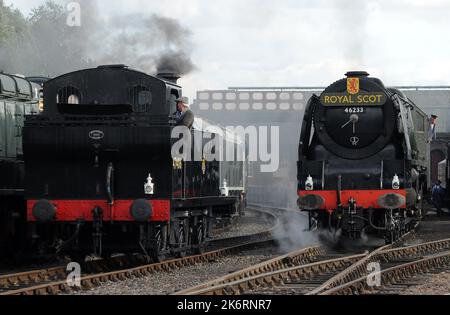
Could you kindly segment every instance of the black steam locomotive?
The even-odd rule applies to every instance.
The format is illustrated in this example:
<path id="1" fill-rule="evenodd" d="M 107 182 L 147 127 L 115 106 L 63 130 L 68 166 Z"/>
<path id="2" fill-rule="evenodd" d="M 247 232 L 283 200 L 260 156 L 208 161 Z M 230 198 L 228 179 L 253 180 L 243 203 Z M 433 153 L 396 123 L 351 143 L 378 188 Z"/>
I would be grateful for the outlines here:
<path id="1" fill-rule="evenodd" d="M 172 148 L 184 135 L 172 136 L 177 125 L 172 115 L 176 110 L 176 101 L 182 94 L 181 87 L 176 84 L 177 76 L 169 73 L 153 76 L 129 69 L 122 65 L 111 65 L 69 73 L 48 81 L 44 86 L 44 107 L 41 115 L 27 117 L 23 131 L 26 179 L 26 193 L 28 220 L 33 227 L 34 244 L 44 253 L 49 250 L 83 257 L 88 254 L 103 256 L 119 252 L 140 252 L 159 261 L 169 254 L 182 255 L 191 250 L 202 251 L 212 226 L 218 218 L 225 219 L 240 215 L 243 210 L 245 189 L 245 159 L 225 162 L 205 158 L 206 143 L 220 136 L 198 120 L 187 134 L 190 145 L 174 155 Z M 243 141 L 226 133 L 221 136 L 227 147 L 243 147 Z"/>
<path id="2" fill-rule="evenodd" d="M 406 232 L 414 222 L 422 217 L 422 200 L 428 186 L 429 178 L 428 170 L 429 160 L 428 123 L 426 114 L 421 110 L 399 90 L 386 88 L 379 79 L 370 77 L 366 72 L 348 72 L 346 78 L 333 83 L 319 96 L 314 95 L 309 101 L 304 116 L 299 146 L 298 177 L 298 202 L 300 209 L 309 213 L 310 228 L 316 227 L 339 231 L 351 238 L 359 238 L 363 232 L 382 234 L 388 243 L 393 241 Z"/>

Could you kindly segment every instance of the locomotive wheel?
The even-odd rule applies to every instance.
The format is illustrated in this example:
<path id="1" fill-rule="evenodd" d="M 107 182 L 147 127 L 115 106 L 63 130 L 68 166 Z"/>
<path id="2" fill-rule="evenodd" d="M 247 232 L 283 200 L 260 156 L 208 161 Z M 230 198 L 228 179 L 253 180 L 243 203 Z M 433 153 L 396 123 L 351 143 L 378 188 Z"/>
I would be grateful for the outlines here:
<path id="1" fill-rule="evenodd" d="M 184 227 L 182 226 L 181 226 L 178 231 L 178 243 L 177 248 L 181 248 L 185 247 L 186 240 Z M 176 253 L 176 255 L 178 258 L 182 258 L 186 256 L 186 250 L 181 250 Z"/>
<path id="2" fill-rule="evenodd" d="M 159 229 L 155 237 L 155 243 L 153 248 L 152 251 L 153 258 L 155 262 L 161 262 L 165 260 L 166 256 L 165 252 L 165 248 L 164 235 L 162 234 L 165 232 L 161 229 Z"/>
<path id="3" fill-rule="evenodd" d="M 197 254 L 202 254 L 205 250 L 205 242 L 204 229 L 203 224 L 199 224 L 195 229 L 193 234 L 193 244 L 199 246 L 195 248 L 194 252 Z"/>

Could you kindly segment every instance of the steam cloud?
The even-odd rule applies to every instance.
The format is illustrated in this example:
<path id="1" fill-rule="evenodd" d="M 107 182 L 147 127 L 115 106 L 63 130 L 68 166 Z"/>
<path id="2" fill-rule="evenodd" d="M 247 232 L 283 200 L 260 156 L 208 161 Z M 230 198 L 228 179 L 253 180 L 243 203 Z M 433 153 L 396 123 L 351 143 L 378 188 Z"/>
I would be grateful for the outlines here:
<path id="1" fill-rule="evenodd" d="M 321 245 L 318 235 L 308 230 L 308 220 L 307 216 L 300 215 L 298 211 L 294 210 L 295 211 L 288 211 L 282 216 L 281 221 L 281 227 L 273 232 L 273 237 L 278 240 L 281 251 L 288 252 L 296 250 L 309 246 Z"/>
<path id="2" fill-rule="evenodd" d="M 365 56 L 364 48 L 368 38 L 367 27 L 369 15 L 369 9 L 367 1 L 338 0 L 340 1 L 334 1 L 334 8 L 336 12 L 336 18 L 338 34 L 340 39 L 345 42 L 346 45 L 343 54 L 343 56 L 349 67 L 359 68 L 364 66 L 364 54 Z"/>
<path id="3" fill-rule="evenodd" d="M 99 9 L 100 5 L 100 0 L 77 0 L 81 8 L 81 27 L 69 27 L 66 22 L 68 11 L 62 6 L 49 19 L 44 13 L 28 20 L 31 25 L 30 31 L 26 38 L 12 38 L 3 43 L 0 49 L 0 70 L 12 73 L 21 73 L 29 75 L 44 75 L 55 76 L 75 70 L 96 66 L 100 64 L 125 64 L 133 68 L 149 73 L 154 73 L 160 70 L 175 72 L 181 75 L 188 74 L 196 69 L 191 57 L 192 49 L 192 33 L 180 24 L 177 20 L 157 15 L 133 14 L 114 16 L 102 16 Z"/>

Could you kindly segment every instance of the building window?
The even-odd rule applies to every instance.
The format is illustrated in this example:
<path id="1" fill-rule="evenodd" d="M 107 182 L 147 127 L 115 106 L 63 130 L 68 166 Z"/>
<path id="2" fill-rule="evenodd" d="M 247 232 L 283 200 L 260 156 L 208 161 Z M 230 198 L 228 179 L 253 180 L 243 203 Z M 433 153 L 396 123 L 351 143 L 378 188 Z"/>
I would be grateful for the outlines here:
<path id="1" fill-rule="evenodd" d="M 289 100 L 290 98 L 290 94 L 286 92 L 284 92 L 280 94 L 280 99 L 283 100 Z"/>
<path id="2" fill-rule="evenodd" d="M 303 100 L 304 98 L 304 97 L 303 93 L 301 93 L 297 92 L 293 94 L 294 101 L 295 100 Z"/>
<path id="3" fill-rule="evenodd" d="M 208 100 L 209 98 L 209 93 L 205 92 L 201 92 L 200 94 L 199 92 L 199 99 L 202 100 Z"/>
<path id="4" fill-rule="evenodd" d="M 282 110 L 286 111 L 290 109 L 290 104 L 288 103 L 281 103 L 280 106 L 280 110 Z"/>
<path id="5" fill-rule="evenodd" d="M 246 111 L 250 109 L 250 104 L 248 103 L 241 103 L 239 106 L 240 110 Z"/>
<path id="6" fill-rule="evenodd" d="M 266 99 L 269 100 L 276 100 L 277 98 L 277 94 L 273 92 L 270 92 L 266 94 Z"/>
<path id="7" fill-rule="evenodd" d="M 236 110 L 237 106 L 236 103 L 227 103 L 226 105 L 226 109 L 230 111 L 232 111 Z"/>
<path id="8" fill-rule="evenodd" d="M 254 103 L 253 106 L 253 110 L 262 110 L 263 108 L 263 104 L 261 103 Z"/>
<path id="9" fill-rule="evenodd" d="M 268 110 L 273 111 L 277 109 L 277 107 L 276 103 L 267 103 L 266 108 Z"/>
<path id="10" fill-rule="evenodd" d="M 305 107 L 303 103 L 294 103 L 293 105 L 293 109 L 296 110 L 301 111 L 299 110 L 304 110 Z"/>
<path id="11" fill-rule="evenodd" d="M 243 100 L 249 100 L 250 96 L 250 94 L 248 93 L 240 93 L 239 96 L 240 99 Z"/>
<path id="12" fill-rule="evenodd" d="M 253 93 L 253 99 L 256 100 L 262 100 L 263 98 L 263 93 L 257 92 L 258 93 Z"/>
<path id="13" fill-rule="evenodd" d="M 231 101 L 236 100 L 236 93 L 234 93 L 228 92 L 230 93 L 226 93 L 226 99 Z"/>
<path id="14" fill-rule="evenodd" d="M 223 98 L 223 94 L 221 93 L 214 93 L 213 95 L 213 99 L 216 100 L 222 100 Z"/>
<path id="15" fill-rule="evenodd" d="M 223 104 L 221 103 L 214 103 L 212 107 L 214 110 L 222 110 L 223 108 Z"/>

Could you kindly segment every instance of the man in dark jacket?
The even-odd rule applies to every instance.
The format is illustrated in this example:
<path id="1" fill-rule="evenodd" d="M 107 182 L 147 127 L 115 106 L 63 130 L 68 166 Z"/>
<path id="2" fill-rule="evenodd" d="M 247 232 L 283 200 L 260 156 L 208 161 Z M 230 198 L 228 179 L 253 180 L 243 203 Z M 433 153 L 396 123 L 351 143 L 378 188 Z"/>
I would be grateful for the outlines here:
<path id="1" fill-rule="evenodd" d="M 443 213 L 442 208 L 442 204 L 444 197 L 445 193 L 444 190 L 441 185 L 441 181 L 439 179 L 432 188 L 432 199 L 433 203 L 436 208 L 437 216 L 441 216 Z"/>
<path id="2" fill-rule="evenodd" d="M 185 126 L 191 129 L 194 122 L 194 115 L 192 111 L 190 110 L 189 99 L 186 97 L 181 97 L 176 100 L 177 104 L 177 112 L 174 114 L 177 125 L 184 126 Z"/>

